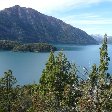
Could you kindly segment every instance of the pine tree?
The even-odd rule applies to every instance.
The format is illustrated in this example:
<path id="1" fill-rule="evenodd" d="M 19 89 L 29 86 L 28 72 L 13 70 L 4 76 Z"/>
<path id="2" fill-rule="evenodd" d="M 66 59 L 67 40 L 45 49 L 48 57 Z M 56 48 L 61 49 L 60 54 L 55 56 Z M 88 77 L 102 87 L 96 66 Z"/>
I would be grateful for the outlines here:
<path id="1" fill-rule="evenodd" d="M 4 73 L 4 77 L 0 79 L 0 87 L 1 91 L 0 95 L 1 99 L 0 99 L 2 103 L 2 108 L 4 111 L 5 112 L 11 112 L 11 107 L 12 101 L 13 99 L 12 98 L 13 94 L 12 96 L 13 92 L 13 89 L 14 85 L 17 81 L 15 77 L 12 75 L 12 71 L 10 69 L 9 71 Z"/>
<path id="2" fill-rule="evenodd" d="M 99 71 L 98 78 L 98 84 L 96 90 L 96 100 L 97 98 L 96 102 L 97 100 L 96 105 L 97 111 L 102 111 L 100 110 L 104 111 L 103 110 L 105 111 L 106 108 L 104 108 L 104 104 L 105 106 L 108 98 L 109 97 L 111 96 L 108 94 L 109 90 L 109 88 L 107 88 L 107 84 L 108 76 L 110 76 L 109 72 L 108 74 L 107 72 L 110 59 L 108 55 L 108 51 L 107 38 L 107 34 L 104 35 L 104 40 L 102 45 L 100 49 L 100 64 L 98 69 L 99 69 L 98 73 Z"/>
<path id="3" fill-rule="evenodd" d="M 56 106 L 58 111 L 71 111 L 71 112 L 75 110 L 76 110 L 76 104 L 74 103 L 78 102 L 76 100 L 78 96 L 79 98 L 79 92 L 77 87 L 78 83 L 77 71 L 76 66 L 70 63 L 67 59 L 63 53 L 64 52 L 59 52 L 58 56 L 56 58 L 55 76 L 55 79 L 54 90 L 57 103 L 57 105 Z"/>
<path id="4" fill-rule="evenodd" d="M 104 40 L 102 45 L 100 49 L 100 63 L 98 67 L 95 65 L 92 66 L 92 71 L 90 72 L 89 79 L 87 79 L 83 85 L 83 90 L 84 88 L 83 95 L 83 96 L 80 101 L 80 102 L 80 106 L 81 104 L 81 102 L 83 102 L 82 106 L 81 106 L 80 107 L 80 110 L 83 106 L 83 110 L 90 112 L 93 111 L 98 112 L 107 111 L 111 111 L 111 109 L 112 109 L 110 105 L 112 105 L 112 103 L 110 99 L 112 99 L 112 95 L 110 91 L 111 91 L 110 80 L 110 74 L 107 72 L 110 59 L 108 55 L 107 37 L 107 36 L 105 33 L 104 38 Z"/>
<path id="5" fill-rule="evenodd" d="M 55 102 L 53 101 L 55 101 L 54 94 L 53 95 L 54 87 L 53 89 L 54 85 L 53 86 L 54 82 L 54 78 L 55 80 L 54 76 L 55 60 L 54 54 L 52 50 L 50 53 L 50 54 L 49 58 L 46 64 L 46 66 L 42 73 L 42 75 L 39 82 L 39 88 L 37 92 L 35 92 L 33 99 L 33 106 L 34 110 L 39 111 L 37 112 L 45 111 L 45 110 L 54 108 L 54 106 L 53 106 Z"/>
<path id="6" fill-rule="evenodd" d="M 99 81 L 101 84 L 105 84 L 106 82 L 106 78 L 108 73 L 107 72 L 110 59 L 108 55 L 108 51 L 107 40 L 107 34 L 104 35 L 104 40 L 102 45 L 100 49 L 100 59 L 99 72 Z"/>
<path id="7" fill-rule="evenodd" d="M 92 89 L 96 88 L 94 87 L 97 86 L 98 80 L 98 69 L 95 63 L 92 67 L 92 70 L 89 76 Z"/>
<path id="8" fill-rule="evenodd" d="M 41 88 L 43 91 L 44 96 L 45 95 L 47 91 L 51 90 L 52 89 L 52 85 L 50 85 L 54 82 L 53 78 L 54 80 L 53 76 L 54 78 L 53 73 L 53 72 L 55 65 L 55 58 L 52 50 L 50 53 L 50 55 L 48 61 L 46 64 L 46 68 L 43 70 L 42 75 L 40 79 Z"/>
<path id="9" fill-rule="evenodd" d="M 35 108 L 39 111 L 52 111 L 52 112 L 59 111 L 64 111 L 64 110 L 68 111 L 72 110 L 71 112 L 73 111 L 73 106 L 74 108 L 76 107 L 75 102 L 78 93 L 78 89 L 76 94 L 74 94 L 74 92 L 77 88 L 76 89 L 77 85 L 78 82 L 76 74 L 76 67 L 70 63 L 62 52 L 59 52 L 58 56 L 55 57 L 53 53 L 54 52 L 51 52 L 47 63 L 46 62 L 46 66 L 42 73 L 42 75 L 40 79 L 39 88 L 39 90 L 40 91 L 36 92 L 34 99 L 35 103 L 33 104 L 35 105 L 34 108 Z M 39 107 L 40 104 L 40 110 L 36 107 Z M 38 104 L 36 103 L 37 101 L 38 103 Z M 41 108 L 42 107 L 44 108 Z"/>
<path id="10" fill-rule="evenodd" d="M 100 104 L 101 110 L 108 111 L 112 111 L 112 91 L 111 93 L 112 89 L 111 82 L 111 77 L 109 73 L 108 74 L 108 70 L 110 58 L 108 55 L 108 51 L 107 40 L 107 34 L 105 34 L 104 37 L 104 39 L 102 47 L 100 49 L 100 59 L 99 74 L 99 82 L 100 96 L 99 95 L 100 99 L 99 97 L 100 102 L 101 106 Z"/>

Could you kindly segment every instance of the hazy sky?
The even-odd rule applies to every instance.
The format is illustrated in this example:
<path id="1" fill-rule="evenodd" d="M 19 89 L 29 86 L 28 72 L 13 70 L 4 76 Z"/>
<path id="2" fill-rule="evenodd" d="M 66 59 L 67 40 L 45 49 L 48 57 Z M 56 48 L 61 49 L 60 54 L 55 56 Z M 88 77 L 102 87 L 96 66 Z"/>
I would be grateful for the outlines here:
<path id="1" fill-rule="evenodd" d="M 37 10 L 42 13 L 52 16 L 53 16 L 62 20 L 69 24 L 70 24 L 81 29 L 85 31 L 89 34 L 100 34 L 104 35 L 106 32 L 108 35 L 112 35 L 112 0 L 0 0 L 0 10 L 16 5 L 19 5 L 25 7 L 29 7 Z"/>

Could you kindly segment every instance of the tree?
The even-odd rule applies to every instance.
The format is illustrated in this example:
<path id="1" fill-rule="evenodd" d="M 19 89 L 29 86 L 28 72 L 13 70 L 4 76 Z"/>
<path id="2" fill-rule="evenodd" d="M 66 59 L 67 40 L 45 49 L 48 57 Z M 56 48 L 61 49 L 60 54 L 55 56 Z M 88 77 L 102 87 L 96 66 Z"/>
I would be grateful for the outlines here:
<path id="1" fill-rule="evenodd" d="M 98 67 L 95 65 L 92 66 L 92 70 L 89 75 L 89 79 L 86 80 L 81 89 L 83 89 L 83 95 L 80 100 L 79 104 L 83 106 L 80 106 L 80 109 L 90 112 L 93 111 L 99 112 L 104 111 L 110 111 L 108 112 L 112 111 L 112 101 L 109 99 L 112 99 L 112 93 L 110 92 L 112 89 L 110 78 L 110 74 L 107 72 L 110 59 L 108 56 L 108 51 L 107 40 L 107 36 L 105 33 L 104 38 L 104 40 L 102 45 L 100 49 L 100 63 Z"/>
<path id="2" fill-rule="evenodd" d="M 75 111 L 76 104 L 75 106 L 75 104 L 78 92 L 79 92 L 77 88 L 78 82 L 76 72 L 76 66 L 71 64 L 67 59 L 63 53 L 61 52 L 59 52 L 58 56 L 55 57 L 52 51 L 51 52 L 48 61 L 46 64 L 46 66 L 42 73 L 42 75 L 40 79 L 39 87 L 39 91 L 36 92 L 34 101 L 35 101 L 34 105 L 36 106 L 34 108 L 38 109 L 38 111 L 53 111 L 51 112 L 60 111 L 73 111 L 73 106 Z M 74 95 L 75 89 L 77 93 L 75 94 Z M 36 107 L 38 107 L 40 106 L 40 110 Z M 39 102 L 38 104 L 35 102 Z M 39 106 L 38 105 L 39 103 Z M 41 108 L 42 107 L 44 108 Z M 43 109 L 45 110 L 42 110 Z"/>
<path id="3" fill-rule="evenodd" d="M 35 93 L 33 99 L 33 106 L 34 110 L 39 112 L 44 111 L 50 109 L 52 109 L 53 111 L 54 105 L 53 107 L 54 103 L 54 100 L 55 102 L 54 97 L 54 93 L 53 95 L 54 87 L 53 89 L 54 85 L 54 78 L 55 80 L 54 74 L 55 70 L 54 72 L 55 66 L 55 58 L 52 50 L 50 53 L 50 55 L 48 61 L 46 64 L 46 68 L 43 70 L 42 75 L 40 79 L 39 85 L 38 89 L 39 88 Z"/>
<path id="4" fill-rule="evenodd" d="M 75 64 L 70 63 L 62 52 L 59 52 L 58 56 L 56 58 L 56 70 L 55 74 L 56 72 L 55 78 L 56 76 L 55 81 L 55 88 L 57 100 L 57 106 L 60 111 L 65 111 L 69 112 L 68 111 L 72 112 L 76 111 L 76 106 L 78 98 L 78 97 L 82 96 L 80 95 L 80 91 L 78 87 L 78 82 L 77 69 Z"/>
<path id="5" fill-rule="evenodd" d="M 10 69 L 9 71 L 4 73 L 4 77 L 0 79 L 0 90 L 1 88 L 0 94 L 0 98 L 1 96 L 0 101 L 2 104 L 1 106 L 3 111 L 6 112 L 11 112 L 11 106 L 13 98 L 12 99 L 13 95 L 13 88 L 16 82 L 17 82 L 16 78 L 12 75 L 12 71 Z"/>
<path id="6" fill-rule="evenodd" d="M 99 73 L 98 76 L 98 81 L 97 81 L 98 83 L 96 89 L 96 100 L 97 98 L 96 102 L 97 100 L 96 105 L 97 111 L 101 111 L 102 110 L 106 111 L 108 109 L 103 105 L 106 105 L 107 99 L 109 99 L 110 95 L 109 94 L 110 89 L 109 91 L 110 88 L 108 88 L 109 84 L 107 86 L 108 77 L 109 79 L 110 74 L 107 72 L 110 59 L 108 55 L 108 51 L 107 40 L 107 34 L 104 35 L 104 40 L 102 45 L 100 49 L 100 64 L 98 68 L 99 71 L 97 72 Z"/>
<path id="7" fill-rule="evenodd" d="M 100 49 L 100 59 L 99 72 L 99 79 L 101 84 L 105 84 L 106 82 L 106 78 L 108 73 L 107 72 L 110 59 L 108 56 L 108 52 L 107 39 L 107 34 L 104 35 L 104 40 L 101 48 Z"/>

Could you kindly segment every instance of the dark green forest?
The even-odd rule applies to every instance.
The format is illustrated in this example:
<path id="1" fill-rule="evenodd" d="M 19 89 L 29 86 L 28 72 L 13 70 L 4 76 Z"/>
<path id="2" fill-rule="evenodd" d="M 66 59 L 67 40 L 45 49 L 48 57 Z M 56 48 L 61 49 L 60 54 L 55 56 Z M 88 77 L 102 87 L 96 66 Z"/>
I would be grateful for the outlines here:
<path id="1" fill-rule="evenodd" d="M 42 43 L 61 44 L 77 44 L 79 45 L 98 44 L 98 42 L 84 31 L 80 29 L 67 24 L 61 20 L 58 19 L 51 16 L 48 16 L 37 11 L 31 8 L 21 7 L 19 5 L 15 5 L 17 6 L 10 7 L 0 11 L 0 40 L 6 39 L 5 40 L 17 41 L 25 43 Z"/>
<path id="2" fill-rule="evenodd" d="M 20 43 L 15 41 L 5 40 L 0 40 L 0 50 L 6 50 L 13 51 L 18 52 L 16 51 L 29 52 L 50 52 L 52 48 L 53 51 L 57 50 L 55 49 L 57 48 L 52 45 L 45 43 L 30 43 L 24 44 L 26 43 Z"/>
<path id="3" fill-rule="evenodd" d="M 112 112 L 112 75 L 108 73 L 108 68 L 110 59 L 108 55 L 107 35 L 105 33 L 104 40 L 100 49 L 100 58 L 99 62 L 100 61 L 99 65 L 93 64 L 92 69 L 88 71 L 85 67 L 85 72 L 81 74 L 85 74 L 89 75 L 87 79 L 83 79 L 80 75 L 80 71 L 79 71 L 77 66 L 68 61 L 65 55 L 61 51 L 56 57 L 53 52 L 52 50 L 50 53 L 50 55 L 45 68 L 44 68 L 40 78 L 39 83 L 35 84 L 21 86 L 16 84 L 18 82 L 17 81 L 13 74 L 11 70 L 8 71 L 4 73 L 4 76 L 0 78 L 0 112 Z"/>

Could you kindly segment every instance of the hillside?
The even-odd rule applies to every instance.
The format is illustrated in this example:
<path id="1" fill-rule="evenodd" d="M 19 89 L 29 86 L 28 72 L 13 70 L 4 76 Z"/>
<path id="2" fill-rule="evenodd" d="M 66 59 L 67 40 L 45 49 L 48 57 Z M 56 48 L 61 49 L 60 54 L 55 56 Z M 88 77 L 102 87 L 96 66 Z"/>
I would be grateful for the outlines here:
<path id="1" fill-rule="evenodd" d="M 102 43 L 103 41 L 104 36 L 99 34 L 94 34 L 90 35 L 99 43 Z M 112 44 L 112 36 L 108 36 L 107 40 L 108 44 Z"/>
<path id="2" fill-rule="evenodd" d="M 41 42 L 65 44 L 65 43 L 70 44 L 98 44 L 96 43 L 98 42 L 85 32 L 68 24 L 67 24 L 60 20 L 53 17 L 42 14 L 39 12 L 33 9 L 29 8 L 21 7 L 17 5 L 16 6 L 4 9 L 5 10 L 0 11 L 0 39 L 3 40 L 8 40 L 17 41 L 25 43 Z"/>
<path id="3" fill-rule="evenodd" d="M 102 43 L 103 41 L 103 37 L 105 36 L 98 34 L 91 34 L 91 35 L 98 43 Z"/>

